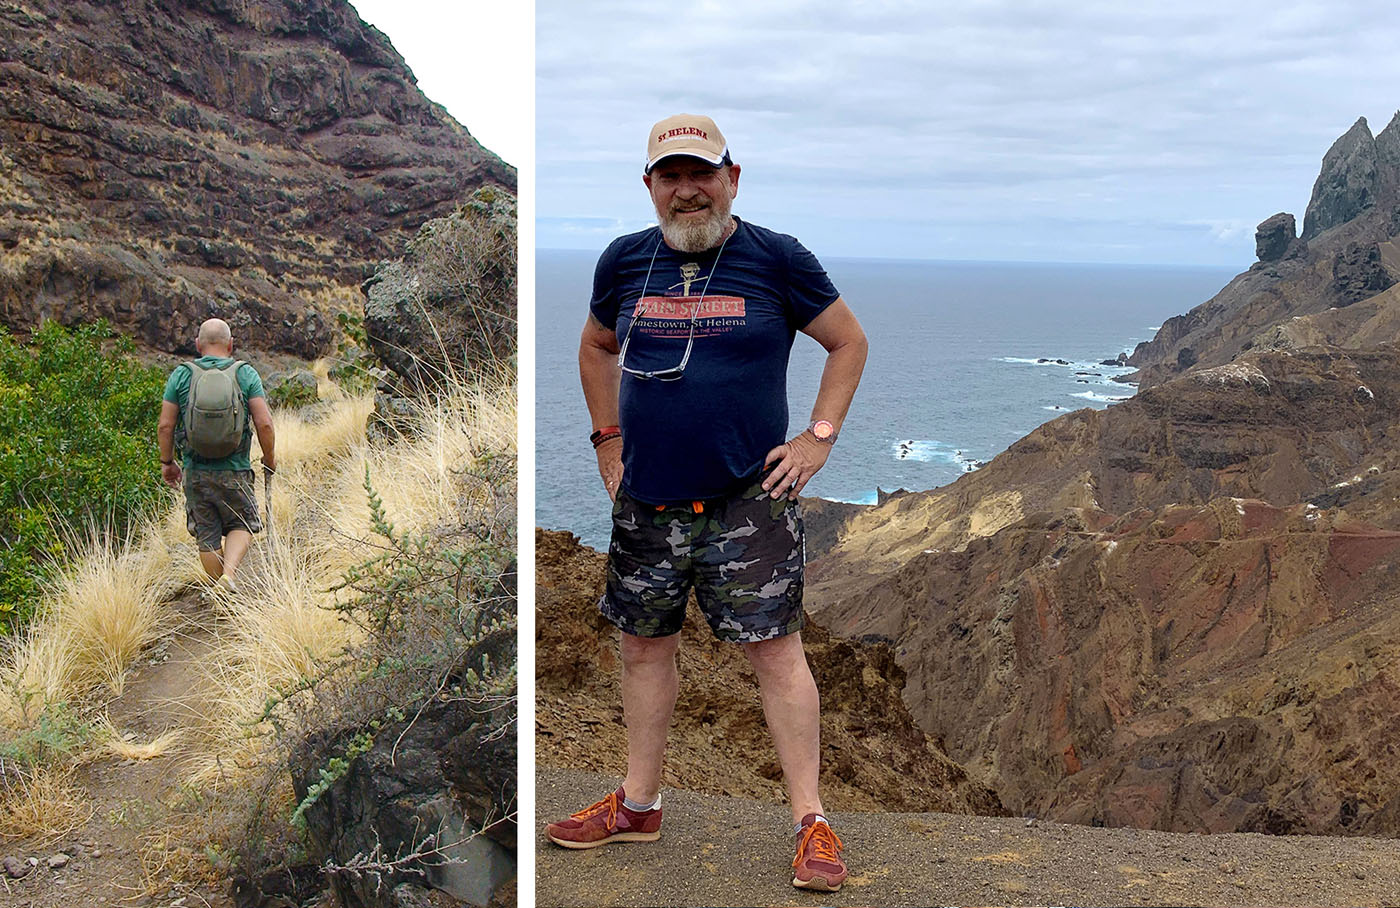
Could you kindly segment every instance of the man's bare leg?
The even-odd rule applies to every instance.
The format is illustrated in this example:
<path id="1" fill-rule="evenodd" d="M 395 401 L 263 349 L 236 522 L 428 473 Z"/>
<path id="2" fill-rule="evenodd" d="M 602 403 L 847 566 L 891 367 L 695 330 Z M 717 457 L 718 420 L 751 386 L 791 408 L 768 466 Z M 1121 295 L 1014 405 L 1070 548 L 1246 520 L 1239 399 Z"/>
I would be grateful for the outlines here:
<path id="1" fill-rule="evenodd" d="M 662 764 L 668 730 L 678 691 L 676 656 L 680 639 L 680 634 L 657 638 L 640 637 L 623 632 L 621 636 L 622 690 L 628 749 L 628 770 L 623 786 L 629 801 L 645 804 L 653 803 L 659 791 Z"/>
<path id="2" fill-rule="evenodd" d="M 758 678 L 765 717 L 782 767 L 794 820 L 797 824 L 809 813 L 824 813 L 818 791 L 820 759 L 820 708 L 819 693 L 805 657 L 799 632 L 777 638 L 743 645 Z"/>
<path id="3" fill-rule="evenodd" d="M 199 551 L 199 557 L 202 567 L 211 580 L 217 580 L 224 572 L 224 562 L 221 550 Z"/>
<path id="4" fill-rule="evenodd" d="M 235 529 L 229 531 L 224 540 L 223 555 L 223 572 L 232 581 L 238 567 L 250 547 L 253 538 L 251 532 L 241 529 Z"/>

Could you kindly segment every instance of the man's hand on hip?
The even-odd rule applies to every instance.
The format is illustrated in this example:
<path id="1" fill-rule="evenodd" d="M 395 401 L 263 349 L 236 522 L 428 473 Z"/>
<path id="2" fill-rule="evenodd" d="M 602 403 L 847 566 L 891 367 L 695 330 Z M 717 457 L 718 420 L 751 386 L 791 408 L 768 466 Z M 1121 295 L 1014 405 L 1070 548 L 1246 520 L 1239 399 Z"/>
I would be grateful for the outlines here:
<path id="1" fill-rule="evenodd" d="M 618 437 L 603 442 L 595 448 L 599 472 L 611 500 L 615 501 L 623 473 L 622 457 L 622 439 Z"/>
<path id="2" fill-rule="evenodd" d="M 765 458 L 765 467 L 776 462 L 772 471 L 763 481 L 763 488 L 770 491 L 771 497 L 775 499 L 786 493 L 790 499 L 796 499 L 809 480 L 823 467 L 831 450 L 831 446 L 818 440 L 809 432 L 805 430 L 793 439 L 772 449 Z"/>

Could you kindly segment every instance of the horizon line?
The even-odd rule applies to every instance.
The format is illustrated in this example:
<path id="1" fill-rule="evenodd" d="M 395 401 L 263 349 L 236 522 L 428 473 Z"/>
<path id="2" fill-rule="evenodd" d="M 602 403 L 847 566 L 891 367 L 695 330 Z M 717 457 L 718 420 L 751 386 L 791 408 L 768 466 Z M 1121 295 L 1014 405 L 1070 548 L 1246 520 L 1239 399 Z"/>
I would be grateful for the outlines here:
<path id="1" fill-rule="evenodd" d="M 917 264 L 1041 265 L 1052 266 L 1059 265 L 1133 268 L 1138 267 L 1220 270 L 1236 269 L 1234 273 L 1238 274 L 1248 270 L 1249 264 L 1241 269 L 1234 265 L 1174 262 L 1113 262 L 1082 260 L 987 259 L 951 258 L 924 258 L 836 255 L 822 256 L 822 261 L 849 261 Z M 535 246 L 535 252 L 554 252 L 581 253 L 596 256 L 601 254 L 603 250 L 577 247 Z"/>

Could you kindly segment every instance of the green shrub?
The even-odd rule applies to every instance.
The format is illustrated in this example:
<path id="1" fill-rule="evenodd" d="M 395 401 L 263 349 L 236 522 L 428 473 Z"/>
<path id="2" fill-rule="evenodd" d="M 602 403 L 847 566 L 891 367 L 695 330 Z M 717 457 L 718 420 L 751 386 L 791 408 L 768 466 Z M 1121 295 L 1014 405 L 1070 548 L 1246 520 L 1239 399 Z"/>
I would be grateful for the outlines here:
<path id="1" fill-rule="evenodd" d="M 315 386 L 288 379 L 273 385 L 266 386 L 265 391 L 267 399 L 272 407 L 276 409 L 298 409 L 316 403 L 319 399 L 318 391 Z"/>
<path id="2" fill-rule="evenodd" d="M 64 703 L 49 703 L 35 723 L 8 740 L 0 741 L 0 766 L 6 764 L 33 767 L 55 764 L 69 760 L 88 742 L 93 732 L 92 726 L 83 721 Z"/>
<path id="3" fill-rule="evenodd" d="M 117 336 L 104 322 L 71 330 L 49 321 L 38 328 L 29 344 L 21 344 L 0 327 L 0 634 L 11 633 L 31 615 L 41 579 L 56 567 L 62 555 L 62 530 L 92 520 L 114 526 L 119 534 L 163 499 L 155 431 L 165 377 L 162 370 L 137 363 L 131 341 Z"/>

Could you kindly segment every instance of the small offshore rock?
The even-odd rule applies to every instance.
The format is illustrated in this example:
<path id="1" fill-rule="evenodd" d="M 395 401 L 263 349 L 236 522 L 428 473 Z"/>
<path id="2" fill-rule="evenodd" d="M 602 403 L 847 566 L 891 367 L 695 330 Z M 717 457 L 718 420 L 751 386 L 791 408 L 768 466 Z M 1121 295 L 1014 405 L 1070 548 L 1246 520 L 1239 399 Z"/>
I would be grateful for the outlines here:
<path id="1" fill-rule="evenodd" d="M 6 875 L 13 879 L 21 879 L 28 875 L 32 870 L 32 866 L 19 858 L 11 857 L 5 857 L 0 863 Z"/>
<path id="2" fill-rule="evenodd" d="M 71 859 L 69 855 L 60 851 L 47 859 L 47 864 L 50 869 L 58 869 L 67 865 Z"/>

